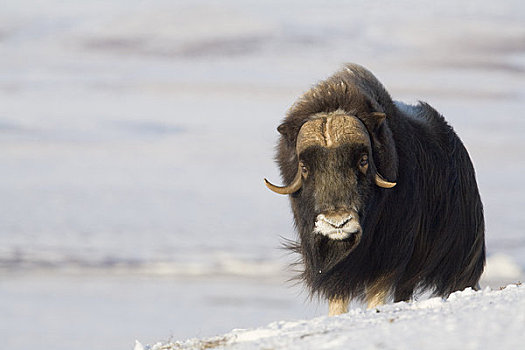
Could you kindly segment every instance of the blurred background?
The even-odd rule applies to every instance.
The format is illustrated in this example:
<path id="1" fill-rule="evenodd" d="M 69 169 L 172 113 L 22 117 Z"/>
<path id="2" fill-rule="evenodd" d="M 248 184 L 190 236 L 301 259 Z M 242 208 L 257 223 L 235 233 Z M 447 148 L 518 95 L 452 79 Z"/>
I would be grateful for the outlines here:
<path id="1" fill-rule="evenodd" d="M 264 187 L 262 177 L 281 183 L 273 156 L 278 134 L 275 129 L 294 100 L 318 81 L 329 76 L 347 62 L 357 62 L 372 70 L 394 98 L 410 103 L 426 100 L 445 116 L 463 140 L 474 162 L 485 207 L 489 264 L 481 286 L 497 286 L 523 278 L 525 264 L 525 191 L 522 186 L 525 163 L 525 4 L 522 0 L 488 1 L 240 1 L 142 1 L 134 0 L 94 1 L 50 1 L 3 0 L 0 11 L 0 343 L 4 349 L 103 349 L 132 348 L 135 338 L 145 343 L 215 335 L 237 328 L 255 327 L 272 321 L 297 319 L 326 314 L 326 304 L 309 301 L 302 287 L 287 281 L 294 273 L 286 266 L 295 258 L 280 248 L 283 238 L 295 239 L 287 198 L 273 194 Z"/>

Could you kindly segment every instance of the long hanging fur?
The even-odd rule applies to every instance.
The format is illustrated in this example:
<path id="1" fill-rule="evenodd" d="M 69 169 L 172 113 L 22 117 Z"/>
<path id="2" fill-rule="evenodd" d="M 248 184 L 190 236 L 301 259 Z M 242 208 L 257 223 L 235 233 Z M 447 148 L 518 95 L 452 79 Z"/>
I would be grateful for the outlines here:
<path id="1" fill-rule="evenodd" d="M 312 233 L 314 204 L 302 197 L 301 191 L 289 196 L 300 240 L 289 247 L 300 254 L 303 270 L 300 276 L 312 293 L 328 299 L 339 298 L 362 298 L 366 291 L 389 293 L 396 301 L 407 300 L 420 288 L 432 290 L 435 295 L 446 296 L 455 291 L 477 286 L 485 261 L 484 221 L 482 205 L 476 182 L 474 169 L 468 154 L 461 141 L 442 116 L 425 102 L 412 106 L 393 101 L 381 83 L 367 69 L 350 63 L 343 69 L 305 93 L 290 109 L 283 123 L 278 129 L 282 135 L 278 144 L 277 161 L 285 184 L 292 182 L 298 168 L 298 160 L 295 151 L 296 138 L 300 128 L 313 114 L 343 110 L 363 121 L 372 137 L 372 149 L 375 166 L 385 178 L 397 182 L 397 186 L 389 190 L 372 185 L 366 195 L 366 206 L 360 213 L 363 232 L 360 244 L 352 251 L 347 242 L 337 241 Z M 379 126 L 367 119 L 371 112 L 381 112 L 387 115 L 386 121 Z"/>

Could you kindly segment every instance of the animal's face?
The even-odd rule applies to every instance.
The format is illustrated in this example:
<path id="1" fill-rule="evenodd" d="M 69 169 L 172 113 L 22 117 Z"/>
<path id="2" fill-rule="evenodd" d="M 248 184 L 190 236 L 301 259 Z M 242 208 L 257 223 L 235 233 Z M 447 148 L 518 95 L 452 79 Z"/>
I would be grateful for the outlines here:
<path id="1" fill-rule="evenodd" d="M 365 144 L 357 143 L 345 143 L 337 147 L 332 148 L 317 146 L 310 146 L 299 155 L 302 178 L 302 186 L 296 197 L 300 212 L 307 217 L 314 219 L 315 232 L 333 239 L 341 240 L 350 238 L 361 233 L 361 227 L 359 221 L 359 213 L 370 189 L 372 181 L 368 168 L 369 147 Z"/>
<path id="2" fill-rule="evenodd" d="M 297 135 L 296 148 L 295 152 L 298 160 L 298 170 L 294 180 L 288 187 L 278 187 L 267 183 L 269 188 L 281 194 L 292 194 L 294 210 L 299 217 L 299 224 L 312 228 L 313 233 L 320 234 L 335 240 L 352 240 L 357 244 L 362 233 L 360 218 L 367 200 L 374 186 L 392 187 L 396 184 L 387 182 L 376 173 L 372 157 L 371 141 L 365 125 L 356 117 L 350 116 L 340 111 L 327 114 L 318 114 L 302 125 Z"/>

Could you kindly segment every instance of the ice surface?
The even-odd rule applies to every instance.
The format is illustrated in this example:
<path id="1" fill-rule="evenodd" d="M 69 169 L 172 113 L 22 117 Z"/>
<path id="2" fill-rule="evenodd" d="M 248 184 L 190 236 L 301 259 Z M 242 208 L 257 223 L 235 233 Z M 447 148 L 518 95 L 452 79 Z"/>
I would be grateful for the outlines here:
<path id="1" fill-rule="evenodd" d="M 0 319 L 0 339 L 12 349 L 34 347 L 72 348 L 76 338 L 91 339 L 103 329 L 112 328 L 114 345 L 138 338 L 148 342 L 173 335 L 179 338 L 223 332 L 233 328 L 253 326 L 276 319 L 304 318 L 324 314 L 325 305 L 308 307 L 300 287 L 289 287 L 287 264 L 293 259 L 279 249 L 281 237 L 295 238 L 287 200 L 266 190 L 261 178 L 280 179 L 273 158 L 277 125 L 297 96 L 350 60 L 370 67 L 395 98 L 410 103 L 425 99 L 445 115 L 465 143 L 475 165 L 486 215 L 488 254 L 502 254 L 509 260 L 483 281 L 494 287 L 517 280 L 525 268 L 524 210 L 525 194 L 519 185 L 525 172 L 524 117 L 525 86 L 524 1 L 440 1 L 357 2 L 273 1 L 137 1 L 3 1 L 0 22 L 0 306 L 10 317 Z M 113 316 L 136 308 L 133 326 Z M 163 295 L 165 287 L 175 296 L 159 305 L 148 293 Z M 71 304 L 83 315 L 75 328 L 70 328 Z M 165 322 L 151 323 L 149 316 L 172 312 Z M 189 324 L 181 312 L 191 301 L 193 318 Z M 267 295 L 286 300 L 286 306 L 274 307 Z M 138 287 L 144 279 L 159 279 L 158 283 L 148 283 L 148 292 Z M 224 294 L 209 299 L 206 293 L 211 287 Z M 101 285 L 85 294 L 77 286 Z M 106 317 L 95 317 L 93 305 L 98 305 Z M 89 349 L 107 348 L 107 343 L 90 343 Z M 64 296 L 68 303 L 53 302 L 52 295 Z M 248 287 L 261 279 L 268 287 Z M 129 298 L 118 298 L 127 289 L 134 291 Z M 229 295 L 235 290 L 250 292 L 243 296 Z M 221 312 L 210 312 L 210 306 L 221 305 Z M 25 336 L 35 330 L 34 338 Z"/>

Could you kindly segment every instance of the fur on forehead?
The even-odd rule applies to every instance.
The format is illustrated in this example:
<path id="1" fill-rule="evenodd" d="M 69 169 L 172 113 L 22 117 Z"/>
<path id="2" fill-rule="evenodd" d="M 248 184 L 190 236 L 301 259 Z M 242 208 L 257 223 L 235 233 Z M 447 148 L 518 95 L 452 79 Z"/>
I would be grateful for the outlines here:
<path id="1" fill-rule="evenodd" d="M 344 110 L 338 110 L 328 113 L 319 113 L 312 116 L 309 121 L 303 124 L 297 136 L 296 151 L 298 155 L 307 148 L 316 145 L 328 148 L 337 147 L 344 143 L 356 143 L 363 144 L 370 147 L 371 143 L 367 129 L 361 120 L 354 116 L 350 116 Z"/>

